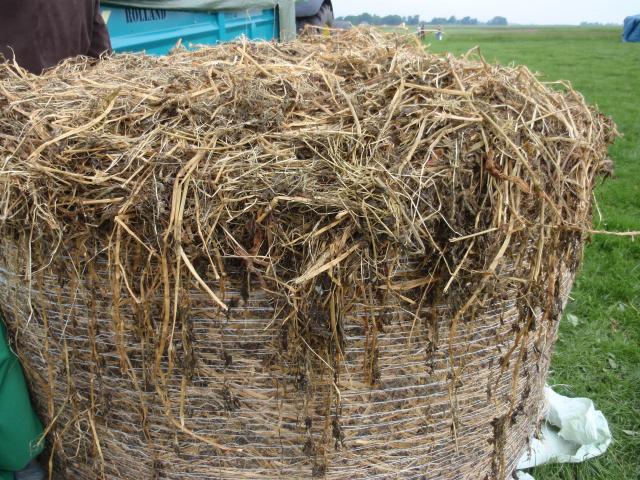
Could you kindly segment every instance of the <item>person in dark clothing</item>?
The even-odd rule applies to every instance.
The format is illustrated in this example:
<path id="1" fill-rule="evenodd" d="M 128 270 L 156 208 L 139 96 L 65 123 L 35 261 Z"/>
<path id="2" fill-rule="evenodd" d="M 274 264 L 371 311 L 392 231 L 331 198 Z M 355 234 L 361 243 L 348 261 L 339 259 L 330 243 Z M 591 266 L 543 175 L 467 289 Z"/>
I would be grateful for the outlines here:
<path id="1" fill-rule="evenodd" d="M 2 0 L 2 12 L 0 16 L 0 52 L 9 62 L 15 58 L 17 64 L 35 74 L 41 74 L 45 69 L 55 66 L 63 59 L 80 55 L 98 58 L 101 54 L 111 51 L 109 35 L 99 10 L 99 0 Z"/>

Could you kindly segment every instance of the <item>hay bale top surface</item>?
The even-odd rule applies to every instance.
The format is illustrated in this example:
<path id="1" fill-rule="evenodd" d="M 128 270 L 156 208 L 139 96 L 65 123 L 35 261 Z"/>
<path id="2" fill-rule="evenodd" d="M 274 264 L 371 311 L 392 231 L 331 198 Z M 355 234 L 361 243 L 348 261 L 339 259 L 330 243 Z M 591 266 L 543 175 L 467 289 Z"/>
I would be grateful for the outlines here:
<path id="1" fill-rule="evenodd" d="M 462 237 L 485 232 L 474 241 L 483 254 L 466 253 L 480 271 L 488 266 L 483 246 L 500 232 L 513 232 L 536 225 L 580 230 L 589 227 L 589 218 L 579 215 L 577 205 L 590 202 L 585 181 L 607 168 L 606 145 L 615 135 L 611 123 L 585 105 L 583 98 L 563 83 L 559 92 L 540 82 L 526 67 L 489 66 L 481 59 L 434 56 L 407 39 L 356 30 L 332 38 L 312 37 L 291 44 L 235 43 L 162 57 L 118 54 L 97 64 L 72 60 L 40 77 L 15 72 L 8 64 L 0 66 L 0 129 L 2 133 L 4 225 L 55 238 L 102 238 L 112 249 L 116 240 L 142 245 L 151 258 L 205 249 L 214 241 L 221 250 L 256 255 L 285 286 L 296 289 L 333 261 L 337 264 L 357 247 L 371 262 L 388 257 L 387 249 L 433 257 L 435 265 L 445 260 L 450 274 L 457 268 Z M 278 269 L 288 251 L 298 261 Z M 268 239 L 246 241 L 258 232 L 268 233 Z"/>

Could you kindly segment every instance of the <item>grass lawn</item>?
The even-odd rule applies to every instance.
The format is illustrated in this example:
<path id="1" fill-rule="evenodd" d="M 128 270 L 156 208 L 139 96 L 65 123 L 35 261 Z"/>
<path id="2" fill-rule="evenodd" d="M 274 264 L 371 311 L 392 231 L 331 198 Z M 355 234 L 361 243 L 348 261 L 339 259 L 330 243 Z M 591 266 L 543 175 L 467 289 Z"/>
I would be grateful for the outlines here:
<path id="1" fill-rule="evenodd" d="M 577 316 L 578 323 L 563 320 L 549 382 L 560 393 L 570 396 L 583 396 L 591 398 L 608 419 L 615 440 L 604 456 L 581 464 L 544 466 L 532 472 L 537 480 L 631 480 L 640 478 L 640 238 L 635 240 L 597 235 L 586 250 L 583 266 L 575 284 L 567 313 Z M 603 219 L 595 218 L 596 228 L 612 230 L 640 230 L 640 44 L 622 44 L 618 28 L 537 27 L 512 28 L 447 28 L 443 42 L 430 37 L 431 51 L 463 53 L 478 44 L 486 61 L 522 64 L 541 73 L 544 80 L 568 79 L 587 99 L 613 118 L 624 136 L 609 150 L 617 168 L 615 179 L 607 181 L 597 189 L 597 200 Z"/>

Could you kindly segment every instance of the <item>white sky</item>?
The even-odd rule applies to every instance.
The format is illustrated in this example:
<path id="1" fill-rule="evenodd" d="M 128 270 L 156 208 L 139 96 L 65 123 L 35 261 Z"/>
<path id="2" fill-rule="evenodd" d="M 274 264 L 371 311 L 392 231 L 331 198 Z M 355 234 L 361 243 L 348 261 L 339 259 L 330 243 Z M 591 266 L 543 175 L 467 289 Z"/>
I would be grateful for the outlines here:
<path id="1" fill-rule="evenodd" d="M 397 14 L 402 16 L 420 14 L 421 20 L 429 20 L 434 17 L 449 17 L 454 14 L 458 19 L 467 16 L 485 21 L 498 15 L 506 17 L 510 23 L 531 24 L 578 24 L 583 21 L 607 23 L 621 23 L 626 15 L 640 14 L 640 1 L 636 0 L 439 0 L 332 0 L 335 15 L 340 16 L 367 12 L 380 15 Z"/>

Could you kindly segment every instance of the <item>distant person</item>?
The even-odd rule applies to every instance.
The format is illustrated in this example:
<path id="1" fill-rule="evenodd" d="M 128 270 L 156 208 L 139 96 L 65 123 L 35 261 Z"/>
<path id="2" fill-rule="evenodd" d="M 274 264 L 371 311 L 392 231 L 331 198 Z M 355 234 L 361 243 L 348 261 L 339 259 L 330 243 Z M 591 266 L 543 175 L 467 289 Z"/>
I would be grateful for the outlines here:
<path id="1" fill-rule="evenodd" d="M 436 40 L 441 41 L 443 38 L 443 31 L 441 26 L 438 26 L 436 30 L 435 35 Z"/>
<path id="2" fill-rule="evenodd" d="M 423 41 L 425 38 L 426 33 L 425 24 L 423 24 L 425 23 L 421 24 L 418 30 L 418 35 L 420 40 Z"/>
<path id="3" fill-rule="evenodd" d="M 63 59 L 80 55 L 97 58 L 102 54 L 111 50 L 109 35 L 99 9 L 99 0 L 3 0 L 0 18 L 0 53 L 9 61 L 14 59 L 22 67 L 38 75 L 46 69 L 55 66 Z"/>

